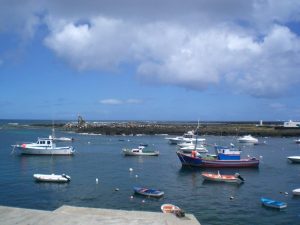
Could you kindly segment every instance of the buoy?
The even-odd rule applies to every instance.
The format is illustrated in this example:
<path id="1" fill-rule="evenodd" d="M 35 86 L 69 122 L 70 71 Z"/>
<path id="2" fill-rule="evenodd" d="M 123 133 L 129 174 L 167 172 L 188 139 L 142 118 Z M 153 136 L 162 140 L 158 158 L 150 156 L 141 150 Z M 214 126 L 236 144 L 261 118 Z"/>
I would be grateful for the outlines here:
<path id="1" fill-rule="evenodd" d="M 231 195 L 230 200 L 233 200 L 235 198 L 232 196 Z"/>
<path id="2" fill-rule="evenodd" d="M 87 143 L 90 144 L 90 142 Z"/>
<path id="3" fill-rule="evenodd" d="M 263 158 L 263 156 L 260 156 L 258 157 Z"/>
<path id="4" fill-rule="evenodd" d="M 135 175 L 136 178 L 138 178 L 138 175 Z"/>
<path id="5" fill-rule="evenodd" d="M 98 178 L 96 178 L 96 184 L 98 184 Z"/>
<path id="6" fill-rule="evenodd" d="M 132 172 L 134 170 L 131 168 L 129 168 L 129 171 Z"/>
<path id="7" fill-rule="evenodd" d="M 115 191 L 119 191 L 119 188 L 115 188 Z"/>
<path id="8" fill-rule="evenodd" d="M 130 196 L 131 199 L 133 199 L 133 196 Z"/>
<path id="9" fill-rule="evenodd" d="M 286 195 L 288 195 L 288 192 L 283 193 Z"/>
<path id="10" fill-rule="evenodd" d="M 142 203 L 145 203 L 145 200 L 142 200 Z"/>

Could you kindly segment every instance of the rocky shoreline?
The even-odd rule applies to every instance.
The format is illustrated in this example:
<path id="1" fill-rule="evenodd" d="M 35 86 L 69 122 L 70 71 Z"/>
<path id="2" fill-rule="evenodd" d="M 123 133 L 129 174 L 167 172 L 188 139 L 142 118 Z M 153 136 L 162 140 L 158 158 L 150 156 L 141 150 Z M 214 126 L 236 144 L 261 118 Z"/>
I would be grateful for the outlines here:
<path id="1" fill-rule="evenodd" d="M 137 135 L 141 134 L 152 135 L 161 135 L 165 134 L 172 135 L 181 135 L 186 132 L 190 130 L 194 130 L 198 127 L 196 123 L 162 123 L 132 122 L 108 123 L 92 123 L 76 124 L 68 123 L 64 125 L 60 124 L 57 126 L 65 130 L 78 132 L 79 133 L 90 133 L 106 135 Z M 276 125 L 272 125 L 259 126 L 255 124 L 251 123 L 201 123 L 199 126 L 199 133 L 202 135 L 213 135 L 226 136 L 228 135 L 239 136 L 248 134 L 265 137 L 266 136 L 274 136 L 287 137 L 300 136 L 300 128 L 293 128 L 285 129 L 280 126 Z"/>

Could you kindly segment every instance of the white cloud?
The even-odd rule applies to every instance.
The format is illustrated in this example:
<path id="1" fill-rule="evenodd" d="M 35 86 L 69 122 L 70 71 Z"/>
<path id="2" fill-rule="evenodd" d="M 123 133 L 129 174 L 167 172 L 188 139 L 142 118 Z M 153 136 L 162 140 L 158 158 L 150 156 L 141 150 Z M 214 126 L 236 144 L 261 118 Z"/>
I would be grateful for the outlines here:
<path id="1" fill-rule="evenodd" d="M 44 12 L 44 24 L 49 28 L 49 33 L 45 39 L 45 45 L 54 51 L 57 56 L 69 63 L 72 67 L 82 70 L 119 70 L 123 64 L 132 64 L 136 66 L 137 77 L 144 82 L 149 82 L 179 86 L 188 89 L 203 90 L 209 87 L 224 88 L 258 97 L 275 97 L 288 93 L 287 91 L 300 83 L 299 69 L 300 51 L 300 38 L 284 24 L 291 22 L 300 22 L 300 2 L 295 0 L 283 1 L 272 0 L 268 1 L 253 0 L 248 1 L 232 0 L 225 1 L 217 0 L 208 1 L 190 0 L 185 1 L 177 0 L 130 1 L 122 0 L 111 1 L 103 0 L 86 2 L 81 0 L 77 0 L 75 5 L 70 1 L 47 1 L 42 5 L 28 0 L 23 13 L 19 13 L 23 8 L 18 4 L 13 4 L 13 13 L 20 15 L 19 24 L 23 24 L 28 34 L 33 35 L 38 23 L 42 23 L 35 16 L 37 12 Z M 10 14 L 14 24 L 18 23 L 17 19 Z M 0 12 L 0 19 L 7 16 L 7 13 L 1 16 Z"/>
<path id="2" fill-rule="evenodd" d="M 141 104 L 143 101 L 139 99 L 128 99 L 124 100 L 116 99 L 104 99 L 99 101 L 101 102 L 99 103 L 103 104 L 114 105 L 129 104 Z"/>

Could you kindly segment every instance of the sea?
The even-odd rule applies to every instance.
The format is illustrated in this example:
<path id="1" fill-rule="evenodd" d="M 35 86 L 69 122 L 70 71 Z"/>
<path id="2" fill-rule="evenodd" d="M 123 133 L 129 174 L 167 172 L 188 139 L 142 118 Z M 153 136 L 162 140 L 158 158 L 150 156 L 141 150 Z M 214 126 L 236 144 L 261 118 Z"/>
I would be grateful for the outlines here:
<path id="1" fill-rule="evenodd" d="M 253 224 L 266 225 L 300 224 L 300 197 L 293 196 L 292 190 L 300 187 L 300 164 L 293 164 L 287 161 L 287 156 L 300 155 L 300 146 L 294 143 L 295 138 L 267 137 L 259 137 L 260 145 L 239 145 L 235 136 L 205 136 L 207 144 L 229 145 L 232 143 L 242 150 L 242 157 L 252 156 L 260 159 L 259 168 L 249 169 L 205 169 L 182 167 L 176 153 L 177 147 L 168 143 L 164 136 L 156 135 L 126 136 L 113 136 L 71 133 L 60 130 L 55 131 L 56 136 L 73 137 L 74 141 L 70 143 L 59 143 L 63 145 L 72 145 L 76 151 L 74 156 L 21 156 L 17 150 L 13 150 L 12 145 L 25 142 L 35 142 L 38 137 L 48 137 L 51 133 L 51 127 L 36 127 L 28 126 L 33 121 L 15 121 L 1 120 L 0 125 L 0 205 L 45 210 L 54 210 L 63 205 L 128 210 L 136 210 L 160 212 L 160 206 L 165 203 L 175 204 L 188 213 L 194 214 L 202 225 L 236 225 L 240 224 L 247 225 Z M 240 185 L 235 184 L 207 182 L 202 179 L 201 172 L 218 172 L 222 174 L 232 174 L 238 172 L 245 179 L 245 183 Z M 160 156 L 134 157 L 127 157 L 122 154 L 122 148 L 135 148 L 141 143 L 148 144 L 148 148 L 160 151 Z M 45 183 L 34 182 L 33 175 L 34 173 L 59 174 L 65 173 L 71 177 L 71 181 L 65 184 Z M 159 189 L 165 192 L 164 196 L 158 199 L 139 196 L 134 194 L 133 190 L 135 186 Z M 283 210 L 270 209 L 263 206 L 260 201 L 261 196 L 288 203 L 288 207 Z M 214 153 L 212 147 L 208 146 L 210 153 Z"/>

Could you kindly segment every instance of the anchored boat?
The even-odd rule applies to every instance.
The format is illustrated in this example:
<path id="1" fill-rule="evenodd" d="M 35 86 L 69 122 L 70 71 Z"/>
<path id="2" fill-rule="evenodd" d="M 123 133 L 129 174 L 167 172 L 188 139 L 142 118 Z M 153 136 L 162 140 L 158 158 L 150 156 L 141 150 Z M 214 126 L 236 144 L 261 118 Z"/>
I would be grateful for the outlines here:
<path id="1" fill-rule="evenodd" d="M 71 179 L 71 177 L 67 175 L 64 174 L 60 175 L 50 174 L 34 174 L 33 177 L 34 177 L 36 181 L 45 182 L 55 182 L 62 183 L 69 182 Z"/>
<path id="2" fill-rule="evenodd" d="M 282 209 L 287 207 L 287 203 L 273 200 L 274 199 L 270 199 L 262 197 L 261 200 L 262 204 L 267 207 L 279 209 Z"/>
<path id="3" fill-rule="evenodd" d="M 293 163 L 300 163 L 300 156 L 291 156 L 287 157 L 288 160 Z"/>
<path id="4" fill-rule="evenodd" d="M 218 170 L 218 172 L 217 174 L 213 173 L 210 173 L 204 172 L 201 174 L 205 181 L 206 180 L 219 182 L 223 182 L 234 183 L 240 184 L 244 182 L 244 178 L 239 175 L 241 174 L 237 173 L 233 175 L 221 175 Z"/>
<path id="5" fill-rule="evenodd" d="M 38 141 L 35 143 L 25 143 L 18 145 L 13 145 L 13 147 L 19 149 L 21 153 L 21 154 L 30 155 L 73 155 L 75 151 L 73 147 L 69 146 L 57 147 L 52 138 L 38 138 Z"/>
<path id="6" fill-rule="evenodd" d="M 145 150 L 145 147 L 143 146 L 139 146 L 138 148 L 128 149 L 123 149 L 123 152 L 125 156 L 157 156 L 159 155 L 159 151 L 149 150 Z"/>
<path id="7" fill-rule="evenodd" d="M 133 188 L 135 193 L 138 194 L 146 196 L 155 197 L 162 197 L 164 194 L 164 192 L 156 189 L 151 189 L 140 187 L 135 187 Z"/>

